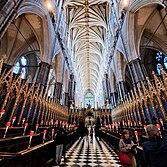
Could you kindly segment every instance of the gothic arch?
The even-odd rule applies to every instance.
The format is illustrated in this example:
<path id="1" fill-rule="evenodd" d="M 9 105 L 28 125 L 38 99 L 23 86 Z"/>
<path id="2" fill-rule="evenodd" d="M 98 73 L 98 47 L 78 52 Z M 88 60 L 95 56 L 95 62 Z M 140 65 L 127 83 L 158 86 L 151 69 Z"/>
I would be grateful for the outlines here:
<path id="1" fill-rule="evenodd" d="M 33 3 L 31 2 L 27 1 L 23 3 L 22 4 L 18 10 L 17 12 L 18 14 L 16 18 L 23 14 L 29 13 L 34 14 L 40 17 L 42 21 L 42 27 L 43 31 L 41 44 L 40 48 L 41 52 L 41 57 L 42 61 L 49 63 L 51 58 L 51 52 L 53 45 L 52 47 L 53 42 L 53 39 L 51 35 L 53 30 L 51 21 L 49 17 L 48 12 L 43 5 L 38 2 L 35 3 L 34 1 Z"/>
<path id="2" fill-rule="evenodd" d="M 19 58 L 20 57 L 27 54 L 32 53 L 38 60 L 38 62 L 41 58 L 40 59 L 41 51 L 40 42 L 38 36 L 36 35 L 37 33 L 37 29 L 42 27 L 41 26 L 42 21 L 40 17 L 34 14 L 27 13 L 21 15 L 10 25 L 9 26 L 4 35 L 1 41 L 2 43 L 2 48 L 0 52 L 3 53 L 5 53 L 7 56 L 5 61 L 7 64 L 14 65 Z M 30 17 L 29 19 L 26 17 L 30 16 L 31 14 L 32 24 L 29 23 Z M 39 35 L 43 36 L 42 34 Z M 36 31 L 35 29 L 36 26 Z"/>
<path id="3" fill-rule="evenodd" d="M 133 3 L 129 5 L 129 9 L 128 10 L 133 13 L 134 13 L 138 10 L 144 7 L 145 6 L 152 4 L 156 4 L 163 5 L 161 1 L 157 0 L 150 0 L 152 1 L 148 0 L 145 1 L 141 0 L 138 0 L 134 1 L 136 2 L 132 1 Z"/>
<path id="4" fill-rule="evenodd" d="M 157 20 L 161 21 L 162 18 L 158 19 L 157 18 L 159 14 L 163 17 L 162 15 L 164 15 L 165 11 L 165 9 L 160 10 L 161 6 L 163 9 L 163 6 L 161 2 L 157 0 L 152 0 L 154 1 L 136 1 L 136 3 L 130 4 L 129 9 L 127 13 L 126 21 L 126 25 L 124 27 L 124 31 L 127 31 L 127 33 L 126 37 L 129 45 L 128 50 L 129 54 L 130 54 L 134 55 L 133 59 L 140 57 L 140 45 L 142 38 L 143 34 L 148 34 L 152 35 L 155 29 L 155 26 L 153 26 L 160 23 L 156 23 Z M 148 28 L 151 31 L 144 31 Z M 154 27 L 149 27 L 149 25 L 152 26 Z M 158 10 L 155 9 L 157 8 Z M 162 12 L 163 10 L 163 13 L 161 13 Z M 159 42 L 160 44 L 160 39 Z M 158 5 L 158 9 L 157 7 Z"/>

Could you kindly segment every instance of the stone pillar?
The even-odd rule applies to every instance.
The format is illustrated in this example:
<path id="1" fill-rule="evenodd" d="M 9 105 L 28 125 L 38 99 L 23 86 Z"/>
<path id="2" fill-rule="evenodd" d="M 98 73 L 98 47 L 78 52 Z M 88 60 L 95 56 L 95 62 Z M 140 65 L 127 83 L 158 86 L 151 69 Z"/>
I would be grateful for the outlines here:
<path id="1" fill-rule="evenodd" d="M 69 90 L 69 94 L 70 100 L 74 100 L 74 95 L 75 91 L 74 88 L 75 90 L 75 86 L 74 83 L 75 85 L 74 78 L 73 74 L 72 73 L 70 76 Z"/>
<path id="2" fill-rule="evenodd" d="M 125 82 L 123 81 L 119 81 L 117 84 L 118 94 L 119 102 L 122 102 L 126 94 Z"/>
<path id="3" fill-rule="evenodd" d="M 136 85 L 137 83 L 138 85 L 138 82 L 145 80 L 146 76 L 148 75 L 143 63 L 142 64 L 141 60 L 137 59 L 134 60 L 129 63 L 129 65 L 131 68 L 132 74 Z"/>
<path id="4" fill-rule="evenodd" d="M 106 77 L 105 81 L 106 93 L 106 97 L 108 100 L 110 93 L 110 88 L 109 83 L 108 74 L 105 74 L 105 79 Z"/>
<path id="5" fill-rule="evenodd" d="M 112 109 L 116 107 L 116 103 L 115 92 L 114 92 L 110 94 L 111 106 Z"/>
<path id="6" fill-rule="evenodd" d="M 74 80 L 73 87 L 73 99 L 75 105 L 75 98 L 76 86 L 76 82 Z"/>
<path id="7" fill-rule="evenodd" d="M 60 100 L 62 93 L 61 94 L 62 90 L 62 83 L 56 82 L 54 94 L 56 98 L 57 102 L 60 102 Z"/>
<path id="8" fill-rule="evenodd" d="M 68 106 L 68 102 L 69 98 L 68 93 L 65 92 L 65 106 Z"/>
<path id="9" fill-rule="evenodd" d="M 36 82 L 42 84 L 44 86 L 46 86 L 49 74 L 50 66 L 50 64 L 43 62 L 41 62 L 39 66 L 39 69 L 37 77 Z"/>
<path id="10" fill-rule="evenodd" d="M 68 106 L 70 107 L 72 103 L 73 101 L 74 103 L 75 97 L 74 98 L 75 90 L 75 86 L 74 75 L 72 74 L 70 75 L 69 88 L 69 95 L 68 93 L 69 97 L 68 100 L 69 98 L 69 102 Z"/>

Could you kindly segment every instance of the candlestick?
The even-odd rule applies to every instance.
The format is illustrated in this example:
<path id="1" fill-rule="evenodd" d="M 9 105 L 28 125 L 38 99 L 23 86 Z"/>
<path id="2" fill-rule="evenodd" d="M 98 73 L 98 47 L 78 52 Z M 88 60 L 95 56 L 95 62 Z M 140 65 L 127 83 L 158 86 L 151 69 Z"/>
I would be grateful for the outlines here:
<path id="1" fill-rule="evenodd" d="M 112 129 L 114 132 L 114 121 L 112 124 Z"/>
<path id="2" fill-rule="evenodd" d="M 43 144 L 46 139 L 46 134 L 47 130 L 44 130 L 43 140 Z"/>
<path id="3" fill-rule="evenodd" d="M 124 119 L 122 122 L 124 128 L 125 124 Z"/>
<path id="4" fill-rule="evenodd" d="M 15 115 L 12 119 L 12 125 L 11 125 L 12 127 L 16 119 L 16 117 Z"/>
<path id="5" fill-rule="evenodd" d="M 147 137 L 148 135 L 146 128 L 146 125 L 144 125 L 144 129 L 146 134 Z"/>
<path id="6" fill-rule="evenodd" d="M 156 126 L 160 135 L 160 138 L 162 138 L 161 130 L 160 129 L 160 125 L 158 123 Z"/>
<path id="7" fill-rule="evenodd" d="M 1 111 L 0 109 L 0 121 L 3 115 L 4 115 L 5 111 L 3 108 Z"/>
<path id="8" fill-rule="evenodd" d="M 159 120 L 164 130 L 164 126 L 162 118 L 159 119 Z"/>
<path id="9" fill-rule="evenodd" d="M 25 119 L 24 117 L 22 120 L 22 127 L 24 125 Z"/>
<path id="10" fill-rule="evenodd" d="M 39 126 L 39 125 L 40 124 L 36 124 L 36 128 L 35 132 L 36 134 Z"/>
<path id="11" fill-rule="evenodd" d="M 134 133 L 136 138 L 137 144 L 139 145 L 138 132 L 136 130 Z"/>
<path id="12" fill-rule="evenodd" d="M 34 134 L 34 131 L 31 131 L 30 133 L 30 137 L 29 142 L 28 149 L 30 149 L 32 138 Z"/>
<path id="13" fill-rule="evenodd" d="M 54 138 L 54 129 L 52 129 L 52 141 Z"/>
<path id="14" fill-rule="evenodd" d="M 42 119 L 40 125 L 42 126 L 43 125 L 43 121 Z"/>
<path id="15" fill-rule="evenodd" d="M 24 126 L 23 137 L 25 135 L 26 129 L 28 125 L 28 123 L 25 123 Z"/>
<path id="16" fill-rule="evenodd" d="M 142 122 L 138 121 L 140 127 L 141 127 L 141 123 Z"/>
<path id="17" fill-rule="evenodd" d="M 10 127 L 10 122 L 7 122 L 5 132 L 3 138 L 5 138 L 9 127 Z"/>

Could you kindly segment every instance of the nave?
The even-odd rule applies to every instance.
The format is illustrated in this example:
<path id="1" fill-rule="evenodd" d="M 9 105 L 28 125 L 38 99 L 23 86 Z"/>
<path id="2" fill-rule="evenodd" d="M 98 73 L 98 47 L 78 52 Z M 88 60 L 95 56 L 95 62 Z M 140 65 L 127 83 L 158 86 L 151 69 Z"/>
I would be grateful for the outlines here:
<path id="1" fill-rule="evenodd" d="M 79 138 L 66 153 L 66 162 L 64 162 L 64 158 L 62 158 L 62 161 L 60 165 L 62 167 L 70 166 L 71 167 L 121 167 L 120 163 L 119 165 L 119 160 L 117 154 L 110 148 L 108 146 L 104 141 L 100 141 L 97 138 L 93 137 L 93 143 L 90 138 L 84 137 L 83 139 Z M 55 167 L 57 166 L 52 166 Z"/>

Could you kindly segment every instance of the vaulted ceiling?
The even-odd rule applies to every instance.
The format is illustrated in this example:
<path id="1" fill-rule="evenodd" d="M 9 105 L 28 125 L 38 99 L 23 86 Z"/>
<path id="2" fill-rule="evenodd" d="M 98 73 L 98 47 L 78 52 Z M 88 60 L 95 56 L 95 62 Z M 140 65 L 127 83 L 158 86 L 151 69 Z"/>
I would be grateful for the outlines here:
<path id="1" fill-rule="evenodd" d="M 109 14 L 110 0 L 64 0 L 64 9 L 66 17 L 66 21 L 70 37 L 70 43 L 72 50 L 72 57 L 78 78 L 81 84 L 84 93 L 91 91 L 94 95 L 97 90 L 102 82 L 102 80 L 104 73 L 104 69 L 106 65 L 106 38 L 107 26 L 109 18 Z"/>

